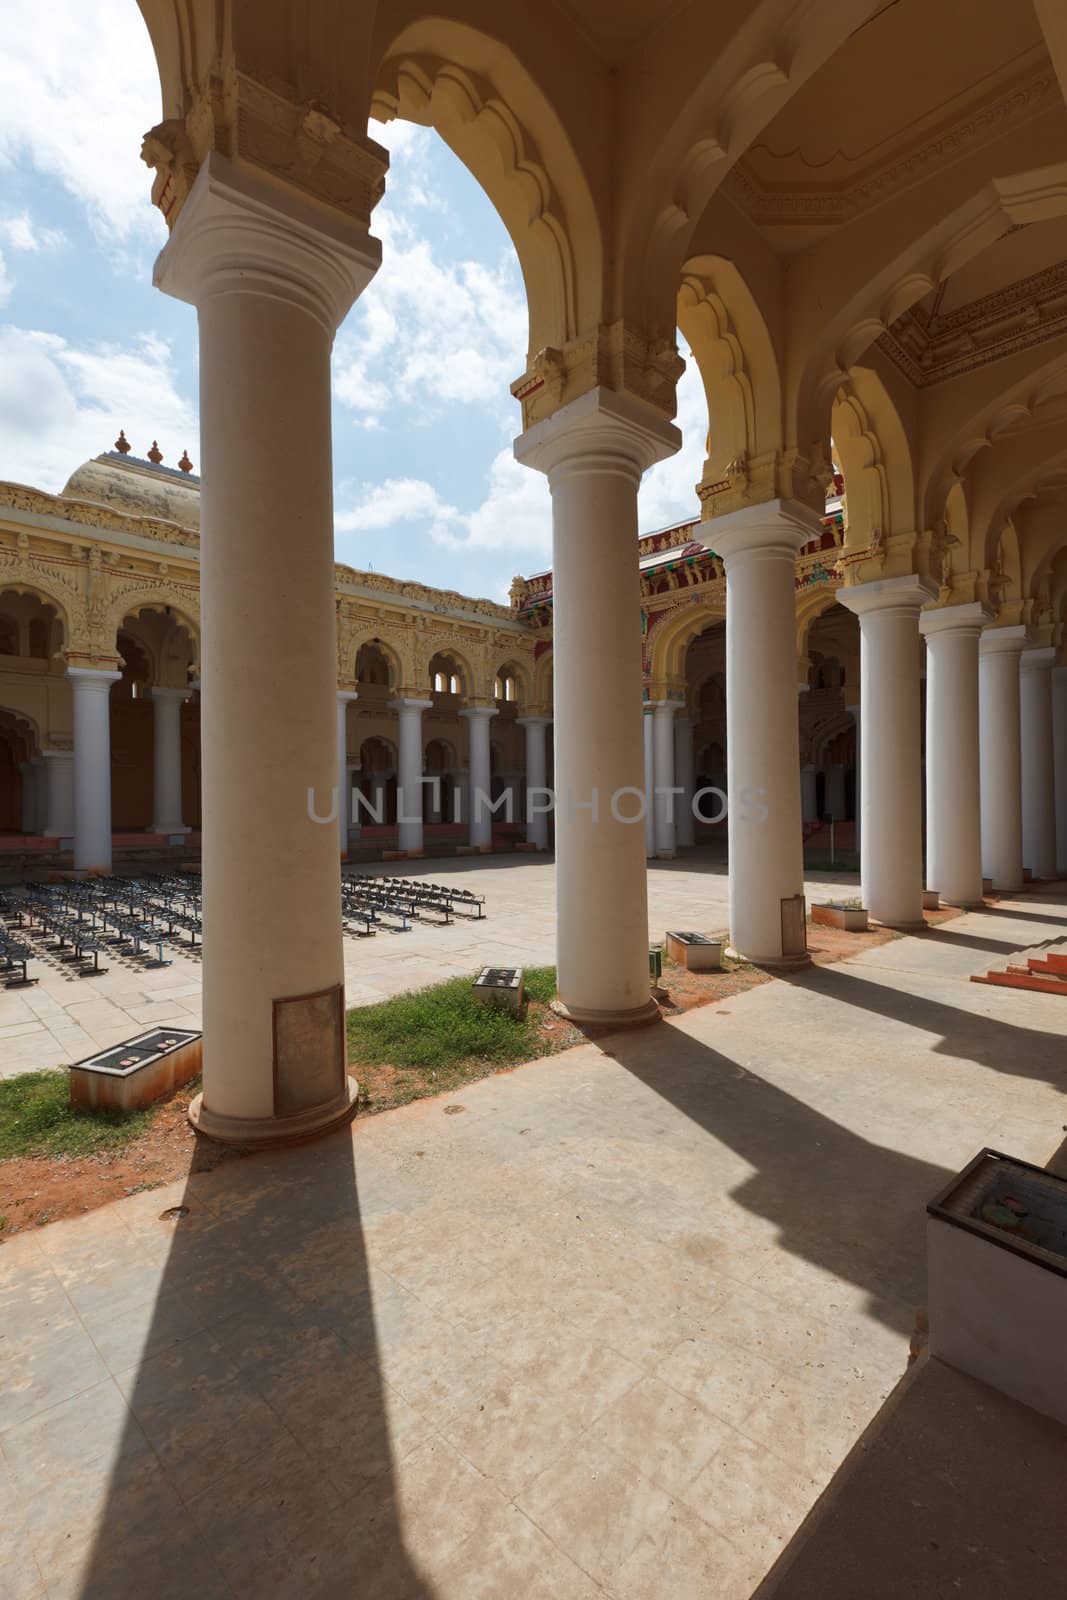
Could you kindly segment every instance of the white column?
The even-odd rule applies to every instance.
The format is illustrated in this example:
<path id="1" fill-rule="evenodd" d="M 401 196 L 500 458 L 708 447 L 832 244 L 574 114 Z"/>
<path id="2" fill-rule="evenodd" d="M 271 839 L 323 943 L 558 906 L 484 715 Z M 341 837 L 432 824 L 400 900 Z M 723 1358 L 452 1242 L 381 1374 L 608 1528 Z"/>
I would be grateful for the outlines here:
<path id="1" fill-rule="evenodd" d="M 265 183 L 213 151 L 205 160 L 155 268 L 156 285 L 198 308 L 201 440 L 202 738 L 203 762 L 204 1086 L 189 1115 L 201 1131 L 224 1141 L 257 1146 L 321 1132 L 352 1115 L 355 1091 L 345 1072 L 338 823 L 331 801 L 337 782 L 337 676 L 331 434 L 331 350 L 335 330 L 379 263 L 380 249 L 358 217 L 311 202 L 279 183 Z"/>
<path id="2" fill-rule="evenodd" d="M 1060 878 L 1067 878 L 1067 665 L 1054 667 L 1052 674 L 1052 702 L 1055 800 L 1056 810 L 1057 873 Z"/>
<path id="3" fill-rule="evenodd" d="M 389 702 L 398 715 L 398 778 L 397 801 L 398 845 L 400 850 L 415 856 L 422 856 L 424 848 L 423 819 L 423 757 L 422 712 L 432 706 L 432 701 L 410 698 L 400 698 Z"/>
<path id="4" fill-rule="evenodd" d="M 469 816 L 469 843 L 475 849 L 484 853 L 492 848 L 492 814 L 487 803 L 491 797 L 491 773 L 489 721 L 496 713 L 496 706 L 469 706 L 458 713 L 469 723 L 470 758 L 469 763 L 469 792 L 466 797 Z"/>
<path id="5" fill-rule="evenodd" d="M 1020 716 L 1020 657 L 1029 636 L 1024 626 L 986 628 L 979 644 L 980 792 L 983 873 L 997 891 L 1015 891 L 1022 885 L 1021 725 Z"/>
<path id="6" fill-rule="evenodd" d="M 729 800 L 729 885 L 731 941 L 736 950 L 757 963 L 776 965 L 805 959 L 803 952 L 783 947 L 782 901 L 803 893 L 803 856 L 799 771 L 799 726 L 796 684 L 795 552 L 822 527 L 815 513 L 794 502 L 777 500 L 719 518 L 707 530 L 709 541 L 725 563 L 726 584 L 727 781 Z"/>
<path id="7" fill-rule="evenodd" d="M 1020 663 L 1020 708 L 1023 863 L 1037 879 L 1056 878 L 1056 823 L 1052 715 L 1052 670 L 1056 657 L 1055 649 L 1048 647 L 1023 651 Z"/>
<path id="8" fill-rule="evenodd" d="M 457 824 L 470 823 L 470 772 L 465 769 L 457 769 L 453 774 L 453 794 L 451 822 Z"/>
<path id="9" fill-rule="evenodd" d="M 838 601 L 859 616 L 861 636 L 861 696 L 863 727 L 861 754 L 861 876 L 867 910 L 877 922 L 900 927 L 922 927 L 922 816 L 919 611 L 937 592 L 930 580 L 906 575 L 838 590 Z"/>
<path id="10" fill-rule="evenodd" d="M 531 715 L 517 719 L 525 731 L 526 803 L 526 841 L 540 851 L 548 848 L 548 813 L 538 809 L 546 804 L 547 770 L 546 729 L 550 719 L 546 716 Z"/>
<path id="11" fill-rule="evenodd" d="M 676 821 L 676 836 L 678 847 L 692 847 L 695 841 L 692 805 L 695 789 L 695 785 L 692 718 L 688 714 L 676 716 L 674 722 L 674 748 L 676 781 L 683 791 L 677 798 Z"/>
<path id="12" fill-rule="evenodd" d="M 352 824 L 352 784 L 351 769 L 348 759 L 348 706 L 358 700 L 358 691 L 338 690 L 337 695 L 337 765 L 339 848 L 341 860 L 347 857 L 349 841 L 349 831 Z"/>
<path id="13" fill-rule="evenodd" d="M 50 838 L 65 839 L 73 838 L 74 829 L 74 752 L 47 749 L 42 752 L 45 764 L 46 809 L 44 831 Z"/>
<path id="14" fill-rule="evenodd" d="M 811 765 L 801 767 L 801 817 L 803 823 L 813 823 L 818 821 L 817 792 L 817 769 Z"/>
<path id="15" fill-rule="evenodd" d="M 111 818 L 110 688 L 121 676 L 119 672 L 71 667 L 66 670 L 73 687 L 74 770 L 74 866 L 76 870 L 110 872 L 112 863 Z"/>
<path id="16" fill-rule="evenodd" d="M 992 614 L 978 602 L 937 608 L 921 614 L 919 627 L 926 640 L 926 720 L 927 888 L 938 892 L 942 900 L 951 905 L 982 903 L 982 872 L 979 731 L 979 638 Z"/>
<path id="17" fill-rule="evenodd" d="M 680 435 L 655 409 L 634 397 L 597 388 L 568 403 L 516 441 L 516 457 L 548 473 L 553 505 L 553 532 L 557 934 L 557 975 L 560 1009 L 577 1020 L 620 1026 L 654 1020 L 659 1013 L 649 994 L 647 884 L 640 816 L 642 781 L 640 591 L 638 574 L 637 491 L 643 470 L 679 449 Z"/>
<path id="18" fill-rule="evenodd" d="M 155 686 L 151 691 L 154 718 L 153 741 L 154 786 L 153 815 L 150 832 L 163 835 L 176 835 L 190 831 L 182 822 L 181 707 L 191 691 L 187 688 Z"/>
<path id="19" fill-rule="evenodd" d="M 653 702 L 643 702 L 643 767 L 645 814 L 645 847 L 646 859 L 654 859 L 656 852 L 655 790 L 656 786 L 655 763 L 655 737 L 654 726 L 655 706 Z"/>
<path id="20" fill-rule="evenodd" d="M 655 769 L 655 809 L 656 853 L 660 859 L 673 859 L 676 853 L 677 835 L 677 817 L 680 797 L 670 792 L 676 786 L 674 720 L 678 705 L 676 701 L 664 701 L 657 704 L 654 715 Z"/>

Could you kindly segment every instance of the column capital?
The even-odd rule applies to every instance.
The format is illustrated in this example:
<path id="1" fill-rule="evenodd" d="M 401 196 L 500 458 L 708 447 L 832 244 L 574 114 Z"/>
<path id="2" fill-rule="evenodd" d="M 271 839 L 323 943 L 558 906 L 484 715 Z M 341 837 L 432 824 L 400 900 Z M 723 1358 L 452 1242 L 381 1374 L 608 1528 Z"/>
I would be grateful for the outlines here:
<path id="1" fill-rule="evenodd" d="M 979 648 L 982 655 L 990 655 L 996 653 L 1012 653 L 1019 654 L 1026 649 L 1030 637 L 1028 627 L 1021 625 L 991 627 L 984 630 L 980 638 Z"/>
<path id="2" fill-rule="evenodd" d="M 979 601 L 961 604 L 938 607 L 922 612 L 919 619 L 919 631 L 926 637 L 948 633 L 968 633 L 977 634 L 993 620 L 994 612 Z"/>
<path id="3" fill-rule="evenodd" d="M 61 761 L 59 760 L 73 761 L 74 757 L 73 750 L 68 750 L 53 748 L 41 748 L 40 755 L 44 760 Z"/>
<path id="4" fill-rule="evenodd" d="M 1058 651 L 1053 647 L 1045 646 L 1043 647 L 1024 649 L 1020 658 L 1020 667 L 1022 672 L 1033 672 L 1051 669 L 1056 663 Z"/>
<path id="5" fill-rule="evenodd" d="M 416 710 L 421 711 L 431 709 L 433 704 L 432 700 L 412 697 L 397 697 L 388 702 L 388 708 L 399 712 Z"/>
<path id="6" fill-rule="evenodd" d="M 153 685 L 149 691 L 150 699 L 182 703 L 190 698 L 193 691 L 191 687 L 175 687 L 159 685 Z"/>
<path id="7" fill-rule="evenodd" d="M 534 425 L 513 442 L 516 460 L 542 471 L 552 479 L 559 473 L 619 473 L 637 483 L 644 470 L 676 453 L 682 444 L 679 430 L 651 405 L 632 395 L 598 387 L 586 392 Z"/>
<path id="8" fill-rule="evenodd" d="M 284 301 L 316 317 L 331 337 L 380 264 L 381 248 L 364 220 L 326 211 L 296 194 L 265 183 L 214 150 L 205 159 L 153 271 L 153 285 L 176 298 L 197 305 L 216 296 L 253 294 Z"/>
<path id="9" fill-rule="evenodd" d="M 540 713 L 534 713 L 516 718 L 516 725 L 523 727 L 545 727 L 551 724 L 552 720 L 551 715 Z"/>
<path id="10" fill-rule="evenodd" d="M 118 671 L 83 667 L 67 666 L 66 675 L 74 684 L 75 688 L 87 688 L 106 693 L 113 683 L 120 681 L 122 674 Z"/>
<path id="11" fill-rule="evenodd" d="M 458 711 L 459 716 L 472 720 L 480 718 L 489 719 L 497 714 L 497 709 L 495 705 L 470 705 Z"/>
<path id="12" fill-rule="evenodd" d="M 356 690 L 344 688 L 337 689 L 337 700 L 339 705 L 347 705 L 357 701 L 359 697 Z"/>
<path id="13" fill-rule="evenodd" d="M 874 613 L 911 610 L 917 613 L 938 594 L 938 587 L 932 580 L 916 575 L 905 574 L 894 578 L 880 579 L 838 589 L 836 593 L 837 601 L 860 617 Z"/>
<path id="14" fill-rule="evenodd" d="M 804 545 L 823 534 L 822 520 L 816 512 L 801 502 L 788 499 L 775 498 L 757 504 L 743 507 L 701 524 L 701 536 L 710 549 L 726 563 L 732 564 L 736 557 L 751 555 L 795 555 Z"/>

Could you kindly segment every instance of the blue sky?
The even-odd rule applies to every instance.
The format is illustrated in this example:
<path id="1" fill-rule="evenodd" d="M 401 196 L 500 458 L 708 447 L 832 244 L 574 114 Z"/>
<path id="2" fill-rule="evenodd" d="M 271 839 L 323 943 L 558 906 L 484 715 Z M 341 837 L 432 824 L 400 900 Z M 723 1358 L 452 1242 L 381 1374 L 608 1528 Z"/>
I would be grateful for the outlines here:
<path id="1" fill-rule="evenodd" d="M 81 461 L 110 447 L 122 426 L 140 456 L 155 438 L 172 465 L 185 448 L 198 461 L 196 312 L 151 288 L 151 264 L 167 233 L 149 202 L 150 175 L 139 159 L 141 134 L 158 119 L 158 84 L 148 38 L 133 0 L 35 0 L 31 27 L 8 31 L 0 61 L 0 477 L 57 491 Z M 370 129 L 391 151 L 393 166 L 373 225 L 384 246 L 383 266 L 338 333 L 334 366 L 335 542 L 339 561 L 502 599 L 512 576 L 549 565 L 550 502 L 543 476 L 516 465 L 510 451 L 520 414 L 507 386 L 525 368 L 527 327 L 521 276 L 509 237 L 480 188 L 432 131 L 403 123 Z M 641 526 L 647 530 L 694 515 L 706 419 L 700 382 L 691 366 L 678 389 L 683 452 L 648 475 L 641 491 Z"/>

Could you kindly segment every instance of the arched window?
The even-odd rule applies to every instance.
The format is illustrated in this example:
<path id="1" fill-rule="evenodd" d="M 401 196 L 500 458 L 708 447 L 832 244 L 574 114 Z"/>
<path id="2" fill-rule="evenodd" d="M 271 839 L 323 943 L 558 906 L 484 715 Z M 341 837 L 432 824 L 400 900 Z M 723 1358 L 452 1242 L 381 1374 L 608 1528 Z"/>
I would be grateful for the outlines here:
<path id="1" fill-rule="evenodd" d="M 461 690 L 461 686 L 459 676 L 454 673 L 450 675 L 449 684 L 449 692 L 454 695 L 460 694 Z"/>
<path id="2" fill-rule="evenodd" d="M 446 692 L 446 682 L 445 675 L 439 671 L 434 674 L 433 683 L 434 692 Z"/>
<path id="3" fill-rule="evenodd" d="M 514 674 L 505 668 L 495 677 L 494 690 L 495 698 L 499 701 L 514 703 L 517 699 L 517 683 Z"/>

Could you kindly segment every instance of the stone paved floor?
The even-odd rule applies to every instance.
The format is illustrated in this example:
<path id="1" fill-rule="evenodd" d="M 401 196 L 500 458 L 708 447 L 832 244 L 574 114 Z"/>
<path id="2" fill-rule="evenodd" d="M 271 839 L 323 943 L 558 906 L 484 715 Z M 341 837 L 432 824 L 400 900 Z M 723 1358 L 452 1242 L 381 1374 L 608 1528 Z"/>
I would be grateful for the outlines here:
<path id="1" fill-rule="evenodd" d="M 308 1600 L 745 1600 L 903 1370 L 915 1307 L 923 1303 L 923 1204 L 984 1143 L 1044 1163 L 1063 1139 L 1067 1006 L 1057 998 L 970 985 L 969 970 L 1067 933 L 1067 901 L 1045 892 L 750 992 L 632 1036 L 618 1036 L 363 1122 L 307 1149 L 247 1159 L 12 1240 L 0 1250 L 0 1593 L 5 1599 Z"/>
<path id="2" fill-rule="evenodd" d="M 347 1004 L 369 1004 L 408 988 L 471 973 L 486 964 L 550 964 L 554 959 L 555 886 L 552 862 L 523 856 L 503 856 L 481 861 L 460 859 L 407 863 L 394 869 L 368 868 L 373 876 L 384 870 L 470 887 L 487 898 L 485 921 L 457 920 L 451 927 L 417 924 L 406 934 L 380 933 L 372 939 L 345 938 Z M 128 958 L 112 957 L 109 971 L 101 977 L 79 978 L 55 958 L 30 964 L 39 984 L 26 990 L 0 990 L 0 1077 L 79 1060 L 156 1024 L 201 1027 L 199 960 L 167 950 L 174 962 L 168 969 L 148 970 Z M 677 863 L 655 865 L 650 872 L 650 931 L 660 939 L 669 924 L 719 932 L 728 925 L 726 872 L 702 851 Z M 855 894 L 857 878 L 825 875 L 808 883 L 809 898 L 824 896 L 829 885 L 847 883 Z"/>

